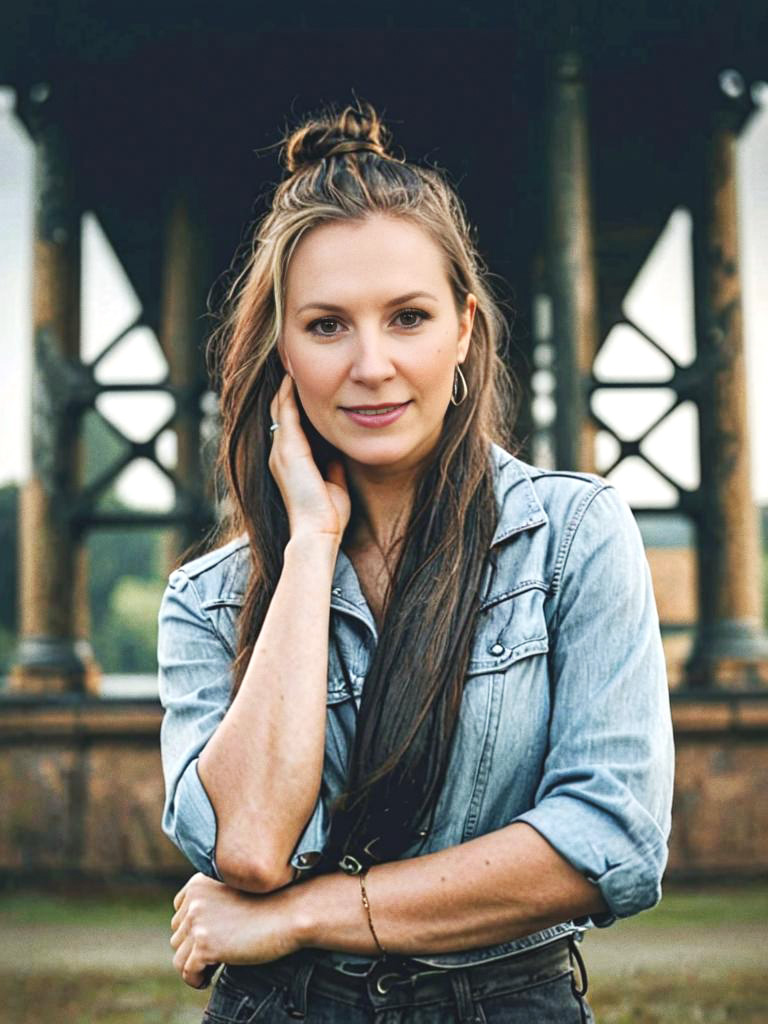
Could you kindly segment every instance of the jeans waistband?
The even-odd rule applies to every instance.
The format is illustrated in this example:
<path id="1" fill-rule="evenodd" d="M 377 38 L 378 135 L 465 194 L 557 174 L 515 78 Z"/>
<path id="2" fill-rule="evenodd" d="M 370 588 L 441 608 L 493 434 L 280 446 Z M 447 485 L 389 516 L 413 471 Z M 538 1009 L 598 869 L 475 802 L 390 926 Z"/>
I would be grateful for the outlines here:
<path id="1" fill-rule="evenodd" d="M 301 1003 L 306 1002 L 307 989 L 351 1005 L 389 1005 L 423 1003 L 443 999 L 450 995 L 454 984 L 450 978 L 461 971 L 472 986 L 493 994 L 525 987 L 558 975 L 573 972 L 573 952 L 576 953 L 584 991 L 587 983 L 583 963 L 568 935 L 532 950 L 464 967 L 431 967 L 403 956 L 387 955 L 376 960 L 367 974 L 358 976 L 342 973 L 327 961 L 322 962 L 312 950 L 304 950 L 272 962 L 250 966 L 225 966 L 223 974 L 231 983 L 244 989 L 265 983 L 287 989 Z"/>

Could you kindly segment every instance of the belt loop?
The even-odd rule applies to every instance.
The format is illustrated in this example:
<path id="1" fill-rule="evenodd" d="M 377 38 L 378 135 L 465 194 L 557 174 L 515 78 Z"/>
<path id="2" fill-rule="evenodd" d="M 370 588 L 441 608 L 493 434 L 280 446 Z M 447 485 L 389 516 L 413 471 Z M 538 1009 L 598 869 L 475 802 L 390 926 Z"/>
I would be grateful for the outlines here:
<path id="1" fill-rule="evenodd" d="M 464 968 L 450 970 L 448 974 L 452 985 L 458 1014 L 457 1019 L 460 1024 L 482 1024 L 481 1018 L 477 1016 L 472 995 L 468 971 Z"/>
<path id="2" fill-rule="evenodd" d="M 307 1014 L 307 992 L 310 979 L 315 966 L 314 962 L 305 962 L 297 968 L 289 984 L 285 998 L 285 1009 L 293 1019 L 303 1019 Z"/>
<path id="3" fill-rule="evenodd" d="M 588 986 L 588 977 L 586 967 L 580 952 L 577 947 L 574 937 L 571 933 L 568 937 L 568 942 L 572 969 L 573 969 L 575 959 L 579 969 L 579 985 L 577 986 L 575 982 L 575 971 L 572 970 L 571 985 L 574 995 L 580 998 L 587 994 Z"/>

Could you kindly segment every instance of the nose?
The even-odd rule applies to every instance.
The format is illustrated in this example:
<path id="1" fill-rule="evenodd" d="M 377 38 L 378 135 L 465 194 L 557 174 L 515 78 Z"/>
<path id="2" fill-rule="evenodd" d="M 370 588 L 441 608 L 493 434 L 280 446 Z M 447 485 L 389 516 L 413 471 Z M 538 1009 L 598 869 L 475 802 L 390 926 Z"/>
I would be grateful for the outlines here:
<path id="1" fill-rule="evenodd" d="M 353 360 L 350 370 L 350 380 L 374 390 L 397 374 L 391 358 L 391 340 L 383 336 L 377 329 L 359 331 L 355 340 Z"/>

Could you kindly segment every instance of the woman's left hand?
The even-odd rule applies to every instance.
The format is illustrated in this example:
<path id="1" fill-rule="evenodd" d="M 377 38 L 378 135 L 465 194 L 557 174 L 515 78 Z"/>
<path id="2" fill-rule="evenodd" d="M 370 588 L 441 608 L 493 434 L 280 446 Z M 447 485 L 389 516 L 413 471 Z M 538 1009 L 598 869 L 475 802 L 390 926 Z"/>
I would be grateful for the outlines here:
<path id="1" fill-rule="evenodd" d="M 221 963 L 236 964 L 252 964 L 270 961 L 297 951 L 300 946 L 293 923 L 294 885 L 266 894 L 252 894 L 235 889 L 197 872 L 179 891 L 174 900 L 175 913 L 171 923 L 172 935 L 170 943 L 175 951 L 173 965 L 187 985 L 205 989 L 216 966 Z"/>

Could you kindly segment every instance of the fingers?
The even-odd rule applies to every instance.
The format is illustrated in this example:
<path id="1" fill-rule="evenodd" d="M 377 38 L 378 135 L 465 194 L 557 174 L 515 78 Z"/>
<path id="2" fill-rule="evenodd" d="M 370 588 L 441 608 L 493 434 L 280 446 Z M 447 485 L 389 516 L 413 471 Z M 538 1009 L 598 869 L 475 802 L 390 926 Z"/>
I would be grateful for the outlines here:
<path id="1" fill-rule="evenodd" d="M 278 390 L 273 397 L 270 403 L 270 415 L 273 422 L 276 422 L 277 418 L 278 402 L 278 397 L 285 383 L 285 376 L 280 384 Z"/>
<path id="2" fill-rule="evenodd" d="M 185 982 L 189 984 L 185 972 L 192 953 L 194 944 L 191 936 L 187 935 L 183 940 L 177 949 L 172 961 L 174 969 L 180 974 Z"/>
<path id="3" fill-rule="evenodd" d="M 209 985 L 217 965 L 209 962 L 202 957 L 198 949 L 194 936 L 189 927 L 188 917 L 183 917 L 178 928 L 174 932 L 170 941 L 171 947 L 176 951 L 172 961 L 174 969 L 179 973 L 185 983 L 191 987 L 198 989 L 204 989 Z"/>
<path id="4" fill-rule="evenodd" d="M 186 908 L 180 907 L 173 916 L 171 922 L 171 931 L 176 933 L 187 916 L 185 909 Z"/>
<path id="5" fill-rule="evenodd" d="M 273 422 L 281 422 L 280 418 L 286 398 L 290 401 L 292 397 L 293 379 L 286 373 L 281 382 L 279 387 L 270 404 L 270 414 Z M 293 404 L 295 407 L 295 400 Z"/>
<path id="6" fill-rule="evenodd" d="M 293 379 L 287 373 L 276 395 L 276 411 L 277 415 L 273 417 L 273 422 L 279 422 L 283 431 L 286 426 L 292 427 L 296 425 L 300 430 L 300 417 L 295 395 L 295 387 Z"/>
<path id="7" fill-rule="evenodd" d="M 189 933 L 190 927 L 190 914 L 188 905 L 181 905 L 173 916 L 171 923 L 171 928 L 172 934 L 170 940 L 170 944 L 174 951 L 178 949 Z"/>
<path id="8" fill-rule="evenodd" d="M 174 898 L 173 903 L 174 910 L 178 910 L 182 903 L 186 893 L 189 881 L 179 890 Z"/>
<path id="9" fill-rule="evenodd" d="M 200 922 L 200 911 L 212 891 L 227 888 L 223 884 L 198 872 L 192 876 L 173 899 L 175 912 L 172 918 L 170 945 L 175 952 L 173 966 L 188 986 L 198 989 L 206 988 L 210 983 L 217 966 L 206 952 L 208 947 L 207 930 Z"/>
<path id="10" fill-rule="evenodd" d="M 180 890 L 179 890 L 174 898 L 173 903 L 174 910 L 178 910 L 181 905 L 188 894 L 191 887 L 199 881 L 208 878 L 200 872 L 197 872 L 191 876 Z"/>
<path id="11" fill-rule="evenodd" d="M 293 379 L 286 373 L 270 405 L 270 412 L 273 423 L 279 424 L 279 429 L 271 433 L 269 465 L 274 475 L 283 476 L 285 471 L 285 465 L 300 457 L 305 458 L 311 455 L 310 445 L 302 427 Z M 283 469 L 277 469 L 279 464 Z"/>
<path id="12" fill-rule="evenodd" d="M 176 964 L 176 958 L 174 958 L 174 965 L 185 983 L 192 988 L 199 989 L 205 988 L 211 979 L 206 969 L 208 965 L 204 963 L 196 953 L 193 945 L 188 949 L 183 945 L 177 954 L 179 965 Z"/>

